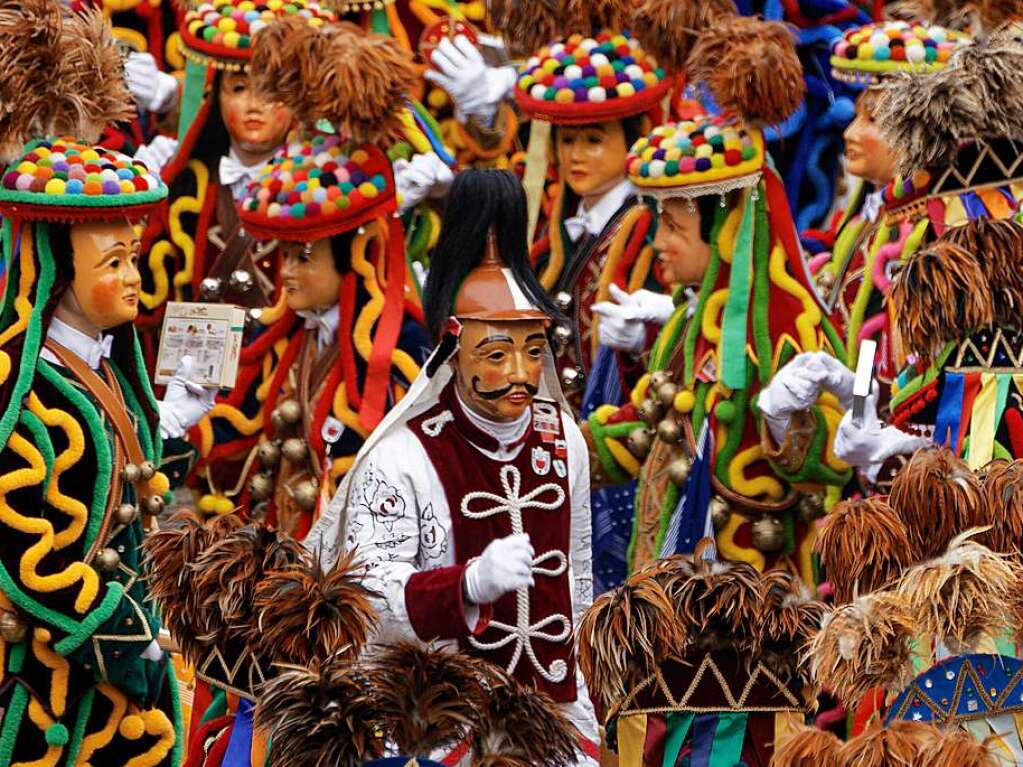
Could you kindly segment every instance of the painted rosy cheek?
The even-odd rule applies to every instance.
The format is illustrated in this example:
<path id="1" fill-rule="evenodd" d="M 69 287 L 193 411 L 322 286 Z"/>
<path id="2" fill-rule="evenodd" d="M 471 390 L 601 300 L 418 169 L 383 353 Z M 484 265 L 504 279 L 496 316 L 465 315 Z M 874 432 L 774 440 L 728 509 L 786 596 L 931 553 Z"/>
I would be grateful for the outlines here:
<path id="1" fill-rule="evenodd" d="M 108 314 L 112 312 L 119 303 L 121 295 L 123 291 L 121 280 L 117 278 L 107 278 L 98 282 L 92 287 L 91 296 L 93 304 L 98 314 Z"/>

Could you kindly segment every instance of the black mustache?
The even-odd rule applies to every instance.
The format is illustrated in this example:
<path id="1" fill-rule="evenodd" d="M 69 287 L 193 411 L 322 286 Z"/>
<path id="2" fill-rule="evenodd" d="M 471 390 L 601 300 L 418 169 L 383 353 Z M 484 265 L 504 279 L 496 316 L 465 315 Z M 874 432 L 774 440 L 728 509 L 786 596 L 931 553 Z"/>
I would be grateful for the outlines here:
<path id="1" fill-rule="evenodd" d="M 479 388 L 479 377 L 475 375 L 472 379 L 473 392 L 483 399 L 490 401 L 496 400 L 505 396 L 515 388 L 523 388 L 527 394 L 534 396 L 538 393 L 539 387 L 528 383 L 516 384 L 510 384 L 506 387 L 499 389 L 488 391 L 484 391 Z"/>

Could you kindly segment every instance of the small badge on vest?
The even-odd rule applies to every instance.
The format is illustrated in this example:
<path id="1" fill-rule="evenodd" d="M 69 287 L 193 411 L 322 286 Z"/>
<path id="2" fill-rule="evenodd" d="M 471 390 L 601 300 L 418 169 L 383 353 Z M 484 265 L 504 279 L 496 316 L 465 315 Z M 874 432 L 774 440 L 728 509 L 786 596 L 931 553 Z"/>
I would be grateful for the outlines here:
<path id="1" fill-rule="evenodd" d="M 544 476 L 549 473 L 551 466 L 551 455 L 549 451 L 542 447 L 534 447 L 531 454 L 532 462 L 532 468 L 535 474 L 539 476 Z"/>
<path id="2" fill-rule="evenodd" d="M 555 457 L 565 459 L 568 453 L 567 446 L 567 440 L 557 439 L 554 444 L 554 453 Z"/>
<path id="3" fill-rule="evenodd" d="M 560 434 L 560 414 L 558 408 L 554 403 L 535 400 L 533 404 L 533 428 L 538 432 L 542 434 Z"/>
<path id="4" fill-rule="evenodd" d="M 344 424 L 340 421 L 332 416 L 327 415 L 322 427 L 321 434 L 322 438 L 326 444 L 334 444 L 339 440 L 345 430 Z"/>
<path id="5" fill-rule="evenodd" d="M 558 477 L 565 478 L 567 474 L 567 466 L 565 461 L 561 459 L 554 459 L 553 464 L 554 470 Z"/>

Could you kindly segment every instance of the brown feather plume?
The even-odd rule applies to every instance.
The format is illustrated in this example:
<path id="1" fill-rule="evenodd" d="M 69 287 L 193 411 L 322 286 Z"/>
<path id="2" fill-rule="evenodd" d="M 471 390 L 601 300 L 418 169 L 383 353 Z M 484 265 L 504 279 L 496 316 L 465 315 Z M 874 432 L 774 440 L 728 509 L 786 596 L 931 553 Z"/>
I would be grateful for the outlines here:
<path id="1" fill-rule="evenodd" d="M 604 29 L 617 32 L 629 27 L 634 5 L 630 0 L 565 0 L 564 6 L 565 23 L 567 32 L 576 32 L 587 35 Z"/>
<path id="2" fill-rule="evenodd" d="M 1000 767 L 1007 763 L 998 756 L 998 751 L 990 739 L 982 742 L 977 740 L 969 733 L 956 727 L 950 731 L 941 732 L 922 749 L 919 756 L 918 767 L 948 767 L 952 765 L 956 767 Z"/>
<path id="3" fill-rule="evenodd" d="M 875 497 L 840 502 L 827 516 L 818 530 L 815 546 L 827 573 L 827 578 L 834 588 L 836 603 L 852 601 L 856 594 L 869 593 L 897 580 L 905 567 L 913 563 L 912 549 L 905 525 L 883 497 Z"/>
<path id="4" fill-rule="evenodd" d="M 676 607 L 683 630 L 689 630 L 698 649 L 713 651 L 726 643 L 741 649 L 752 649 L 756 644 L 758 620 L 762 617 L 764 609 L 763 601 L 765 593 L 758 572 L 747 563 L 707 560 L 696 556 L 691 562 L 692 573 L 684 579 L 674 579 L 667 588 L 670 597 Z"/>
<path id="5" fill-rule="evenodd" d="M 1013 219 L 993 219 L 986 217 L 978 217 L 960 226 L 949 228 L 940 239 L 954 244 L 973 256 L 982 267 L 992 291 L 994 321 L 1003 324 L 1014 324 L 1023 310 L 1023 225 Z"/>
<path id="6" fill-rule="evenodd" d="M 896 171 L 908 177 L 916 170 L 948 166 L 954 161 L 961 143 L 978 138 L 1018 138 L 1023 124 L 1023 84 L 1016 75 L 1023 70 L 1023 49 L 1007 38 L 994 38 L 965 46 L 954 55 L 949 65 L 940 71 L 923 75 L 903 75 L 886 79 L 879 87 L 880 95 L 875 113 L 875 120 L 889 145 L 898 148 Z"/>
<path id="7" fill-rule="evenodd" d="M 485 686 L 480 723 L 473 741 L 474 765 L 527 765 L 531 767 L 568 767 L 576 763 L 577 732 L 549 696 L 529 686 L 521 684 L 503 670 L 485 661 L 474 660 L 475 667 Z"/>
<path id="8" fill-rule="evenodd" d="M 254 719 L 257 728 L 272 734 L 273 746 L 270 752 L 270 767 L 357 767 L 380 754 L 373 692 L 356 668 L 345 660 L 329 659 L 311 668 L 296 666 L 282 667 L 279 673 L 262 688 Z"/>
<path id="9" fill-rule="evenodd" d="M 359 655 L 376 623 L 377 615 L 370 601 L 370 594 L 361 583 L 362 568 L 353 566 L 355 551 L 345 554 L 333 569 L 325 571 L 317 559 L 310 563 L 300 563 L 286 569 L 268 572 L 256 587 L 254 597 L 255 622 L 257 629 L 252 639 L 253 649 L 277 662 L 310 666 L 315 659 L 340 655 L 353 660 Z"/>
<path id="10" fill-rule="evenodd" d="M 512 55 L 518 57 L 527 57 L 558 38 L 564 28 L 564 10 L 562 0 L 488 0 L 488 10 L 492 28 L 502 30 L 504 39 Z"/>
<path id="11" fill-rule="evenodd" d="M 976 8 L 980 29 L 985 34 L 997 33 L 1005 27 L 1019 21 L 1023 20 L 1023 0 L 977 0 L 973 4 Z"/>
<path id="12" fill-rule="evenodd" d="M 579 666 L 586 680 L 590 694 L 606 709 L 615 701 L 622 699 L 632 686 L 646 678 L 665 660 L 682 651 L 688 638 L 685 626 L 680 620 L 672 601 L 652 572 L 647 570 L 635 573 L 621 586 L 598 597 L 582 617 L 577 628 Z"/>
<path id="13" fill-rule="evenodd" d="M 913 677 L 911 645 L 917 631 L 914 612 L 901 596 L 883 591 L 859 597 L 852 602 L 838 607 L 824 618 L 822 627 L 808 647 L 806 654 L 809 660 L 812 678 L 819 689 L 830 689 L 847 705 L 854 705 L 870 688 L 879 687 L 892 691 L 902 689 Z"/>
<path id="14" fill-rule="evenodd" d="M 775 125 L 781 123 L 797 111 L 804 97 L 805 89 L 802 67 L 796 51 L 794 35 L 788 26 L 780 22 L 767 22 L 744 15 L 720 18 L 699 37 L 689 57 L 688 72 L 693 79 L 705 82 L 722 110 L 752 125 Z"/>
<path id="15" fill-rule="evenodd" d="M 997 554 L 971 539 L 979 530 L 973 529 L 960 534 L 950 544 L 946 553 L 908 569 L 898 587 L 899 593 L 916 615 L 917 626 L 923 635 L 939 639 L 954 653 L 972 652 L 984 637 L 1000 631 L 1010 622 L 1013 595 L 1023 588 L 1023 571 L 1020 564 L 1006 556 Z"/>
<path id="16" fill-rule="evenodd" d="M 798 677 L 809 683 L 809 668 L 802 658 L 802 653 L 806 645 L 821 627 L 826 611 L 825 604 L 814 599 L 811 591 L 799 578 L 781 570 L 773 570 L 764 573 L 761 578 L 761 586 L 763 593 L 761 612 L 752 625 L 758 628 L 755 645 L 750 647 L 749 658 L 755 657 L 781 679 L 786 680 Z"/>
<path id="17" fill-rule="evenodd" d="M 946 448 L 929 448 L 917 451 L 893 479 L 889 503 L 904 524 L 913 550 L 914 561 L 920 561 L 943 553 L 954 536 L 964 530 L 984 525 L 987 514 L 984 507 L 984 496 L 978 479 L 965 463 Z"/>
<path id="18" fill-rule="evenodd" d="M 269 98 L 289 106 L 310 128 L 317 119 L 326 119 L 346 138 L 358 143 L 387 141 L 401 135 L 401 115 L 407 95 L 416 83 L 417 73 L 410 53 L 392 38 L 366 32 L 348 23 L 327 26 L 313 30 L 299 21 L 275 23 L 257 33 L 253 41 L 253 57 L 250 68 L 258 88 Z"/>
<path id="19" fill-rule="evenodd" d="M 991 324 L 995 317 L 991 286 L 983 268 L 973 254 L 948 241 L 938 240 L 930 246 L 911 255 L 893 279 L 887 299 L 892 303 L 902 340 L 914 352 L 926 356 L 948 341 L 960 340 Z"/>
<path id="20" fill-rule="evenodd" d="M 983 484 L 985 499 L 985 506 L 988 516 L 985 522 L 991 525 L 991 529 L 978 536 L 977 540 L 994 551 L 1020 558 L 1023 544 L 1023 460 L 1011 461 L 998 459 L 988 465 Z"/>
<path id="21" fill-rule="evenodd" d="M 460 740 L 479 727 L 485 704 L 485 689 L 474 664 L 461 654 L 437 649 L 429 649 L 413 643 L 403 643 L 388 647 L 374 657 L 365 670 L 367 682 L 373 691 L 375 715 L 388 739 L 396 744 L 402 753 L 412 755 L 428 754 Z"/>
<path id="22" fill-rule="evenodd" d="M 920 754 L 925 745 L 931 743 L 938 735 L 937 730 L 932 726 L 910 721 L 898 721 L 885 728 L 878 726 L 865 732 L 841 745 L 839 749 L 839 762 L 845 767 L 920 767 Z"/>
<path id="23" fill-rule="evenodd" d="M 841 742 L 833 733 L 812 727 L 804 727 L 778 747 L 771 758 L 770 767 L 843 767 L 838 758 L 838 752 Z"/>
<path id="24" fill-rule="evenodd" d="M 644 0 L 636 7 L 632 28 L 637 38 L 646 51 L 654 56 L 660 66 L 671 72 L 684 72 L 692 49 L 701 34 L 722 20 L 738 13 L 734 0 Z"/>

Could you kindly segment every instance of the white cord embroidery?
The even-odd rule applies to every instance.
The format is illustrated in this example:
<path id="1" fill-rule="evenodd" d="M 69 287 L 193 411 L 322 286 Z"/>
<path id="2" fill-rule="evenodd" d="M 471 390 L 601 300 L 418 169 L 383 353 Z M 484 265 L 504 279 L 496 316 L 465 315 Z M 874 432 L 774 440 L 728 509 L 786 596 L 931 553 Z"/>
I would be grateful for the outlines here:
<path id="1" fill-rule="evenodd" d="M 561 659 L 553 661 L 547 669 L 537 657 L 532 645 L 534 639 L 553 642 L 564 642 L 571 634 L 571 623 L 566 616 L 559 614 L 550 615 L 534 624 L 530 624 L 530 601 L 529 586 L 516 591 L 516 626 L 493 620 L 489 626 L 508 633 L 502 639 L 487 644 L 470 636 L 469 641 L 475 648 L 486 651 L 499 649 L 515 642 L 515 649 L 506 671 L 513 673 L 523 653 L 528 657 L 533 667 L 543 678 L 552 683 L 562 682 L 567 676 L 567 664 Z M 560 508 L 565 500 L 565 491 L 556 483 L 543 484 L 524 496 L 520 496 L 521 476 L 516 467 L 507 465 L 501 468 L 500 478 L 505 497 L 482 491 L 474 491 L 464 497 L 461 504 L 461 514 L 470 519 L 482 519 L 501 514 L 509 514 L 513 534 L 524 533 L 522 512 L 527 509 L 550 511 Z M 564 552 L 552 550 L 533 558 L 532 573 L 548 577 L 558 577 L 567 570 L 568 562 Z M 470 506 L 475 500 L 496 504 L 479 511 L 471 511 Z M 544 630 L 558 624 L 562 627 L 555 633 Z M 553 500 L 545 501 L 540 497 L 553 492 Z M 541 567 L 541 563 L 554 559 L 555 564 Z"/>
<path id="2" fill-rule="evenodd" d="M 423 421 L 421 425 L 422 430 L 428 437 L 435 438 L 440 434 L 446 424 L 453 421 L 454 417 L 450 410 L 445 410 L 437 415 Z"/>

